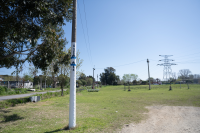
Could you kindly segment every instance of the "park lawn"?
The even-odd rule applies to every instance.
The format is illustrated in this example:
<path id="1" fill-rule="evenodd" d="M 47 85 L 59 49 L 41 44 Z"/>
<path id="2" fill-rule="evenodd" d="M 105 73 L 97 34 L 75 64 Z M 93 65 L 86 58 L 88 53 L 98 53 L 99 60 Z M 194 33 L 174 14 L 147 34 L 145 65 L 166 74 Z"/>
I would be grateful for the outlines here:
<path id="1" fill-rule="evenodd" d="M 180 85 L 172 85 L 172 91 L 168 91 L 169 89 L 169 85 L 157 85 L 152 86 L 152 90 L 148 90 L 148 86 L 146 85 L 140 86 L 131 86 L 131 90 L 129 93 L 126 86 L 126 91 L 124 91 L 124 86 L 109 86 L 101 88 L 99 92 L 90 92 L 84 91 L 77 93 L 77 127 L 72 130 L 59 130 L 68 125 L 69 113 L 69 95 L 65 95 L 64 97 L 56 97 L 49 99 L 44 100 L 37 103 L 28 103 L 23 105 L 19 105 L 15 107 L 11 107 L 4 109 L 0 109 L 0 132 L 17 132 L 36 133 L 71 132 L 112 132 L 116 131 L 121 128 L 125 124 L 133 123 L 137 123 L 144 119 L 148 118 L 144 113 L 149 111 L 144 107 L 155 105 L 183 106 L 195 106 L 200 107 L 200 85 L 191 85 L 189 90 L 186 85 L 182 85 L 180 90 Z"/>

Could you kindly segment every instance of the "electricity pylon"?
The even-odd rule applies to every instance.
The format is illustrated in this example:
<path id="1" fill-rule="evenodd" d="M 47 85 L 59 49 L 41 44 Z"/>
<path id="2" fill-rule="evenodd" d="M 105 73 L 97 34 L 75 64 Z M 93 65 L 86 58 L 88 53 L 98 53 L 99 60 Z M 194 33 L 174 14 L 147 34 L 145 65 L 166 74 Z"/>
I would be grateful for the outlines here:
<path id="1" fill-rule="evenodd" d="M 163 79 L 164 81 L 168 81 L 170 78 L 171 76 L 172 78 L 172 72 L 171 65 L 177 65 L 173 63 L 170 63 L 170 61 L 175 61 L 171 59 L 169 59 L 167 58 L 174 55 L 158 55 L 163 57 L 166 59 L 160 60 L 158 61 L 163 61 L 165 62 L 161 64 L 157 64 L 157 65 L 164 66 L 163 73 Z"/>

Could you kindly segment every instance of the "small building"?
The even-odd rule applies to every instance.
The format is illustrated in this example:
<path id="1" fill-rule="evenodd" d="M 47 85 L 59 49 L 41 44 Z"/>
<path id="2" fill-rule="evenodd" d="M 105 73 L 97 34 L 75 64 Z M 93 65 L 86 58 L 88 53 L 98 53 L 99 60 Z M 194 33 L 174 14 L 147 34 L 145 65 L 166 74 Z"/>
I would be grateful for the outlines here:
<path id="1" fill-rule="evenodd" d="M 33 88 L 33 82 L 27 81 L 0 81 L 0 86 L 5 86 L 9 88 Z"/>
<path id="2" fill-rule="evenodd" d="M 0 81 L 4 81 L 4 79 L 0 77 Z"/>
<path id="3" fill-rule="evenodd" d="M 153 82 L 153 85 L 162 85 L 162 82 Z"/>

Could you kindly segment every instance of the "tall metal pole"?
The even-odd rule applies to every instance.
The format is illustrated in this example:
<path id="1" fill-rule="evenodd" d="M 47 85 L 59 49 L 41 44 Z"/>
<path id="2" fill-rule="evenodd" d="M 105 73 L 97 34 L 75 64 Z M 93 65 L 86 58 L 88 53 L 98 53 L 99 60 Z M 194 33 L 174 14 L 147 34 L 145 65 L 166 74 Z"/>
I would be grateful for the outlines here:
<path id="1" fill-rule="evenodd" d="M 150 80 L 150 76 L 149 67 L 149 60 L 147 59 L 148 66 L 148 70 L 149 82 L 149 90 L 151 90 Z"/>
<path id="2" fill-rule="evenodd" d="M 77 14 L 76 16 L 77 10 L 77 0 L 73 0 L 73 12 L 72 29 L 72 33 L 71 50 L 71 60 L 70 77 L 70 96 L 69 113 L 69 129 L 72 128 L 74 128 L 76 125 L 76 20 Z"/>
<path id="3" fill-rule="evenodd" d="M 93 68 L 93 90 L 94 88 L 94 72 L 95 68 Z"/>
<path id="4" fill-rule="evenodd" d="M 97 89 L 99 87 L 98 78 L 98 73 L 97 76 Z"/>

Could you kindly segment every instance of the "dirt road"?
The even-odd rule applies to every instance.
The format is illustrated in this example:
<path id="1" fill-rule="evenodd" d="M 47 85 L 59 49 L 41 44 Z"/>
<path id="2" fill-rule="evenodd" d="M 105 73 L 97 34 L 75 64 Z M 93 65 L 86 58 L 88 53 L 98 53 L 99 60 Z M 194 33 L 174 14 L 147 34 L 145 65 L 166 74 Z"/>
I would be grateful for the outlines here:
<path id="1" fill-rule="evenodd" d="M 148 115 L 148 119 L 145 120 L 138 124 L 134 124 L 134 123 L 124 125 L 124 128 L 119 132 L 122 133 L 200 133 L 200 107 L 179 106 L 149 106 L 151 107 L 146 107 L 150 111 L 146 114 Z"/>

